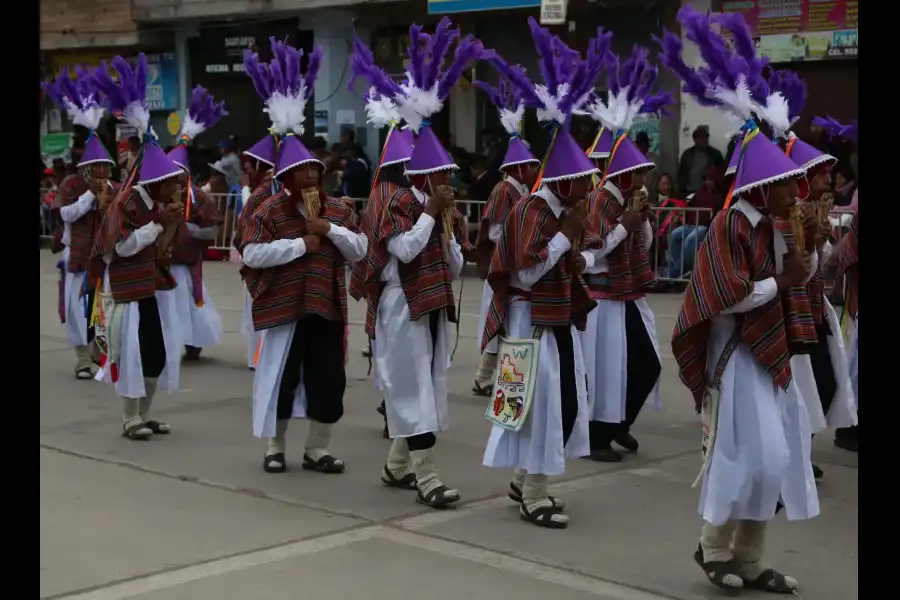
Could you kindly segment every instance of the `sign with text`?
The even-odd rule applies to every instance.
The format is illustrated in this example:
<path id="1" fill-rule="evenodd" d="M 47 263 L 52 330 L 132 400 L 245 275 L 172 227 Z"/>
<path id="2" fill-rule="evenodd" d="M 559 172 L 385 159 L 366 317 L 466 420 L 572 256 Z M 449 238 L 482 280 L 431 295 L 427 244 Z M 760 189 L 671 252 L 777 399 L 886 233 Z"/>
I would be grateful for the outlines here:
<path id="1" fill-rule="evenodd" d="M 545 26 L 554 25 L 561 25 L 566 22 L 567 4 L 567 0 L 542 0 L 541 5 L 540 20 L 540 24 Z"/>
<path id="2" fill-rule="evenodd" d="M 840 58 L 856 58 L 858 54 L 858 29 L 857 24 L 858 0 L 727 0 L 722 3 L 722 11 L 741 13 L 753 33 L 760 53 L 769 57 L 772 63 L 822 60 Z"/>
<path id="3" fill-rule="evenodd" d="M 468 12 L 500 10 L 520 8 L 532 8 L 539 7 L 543 4 L 541 0 L 428 0 L 428 14 L 448 14 Z"/>

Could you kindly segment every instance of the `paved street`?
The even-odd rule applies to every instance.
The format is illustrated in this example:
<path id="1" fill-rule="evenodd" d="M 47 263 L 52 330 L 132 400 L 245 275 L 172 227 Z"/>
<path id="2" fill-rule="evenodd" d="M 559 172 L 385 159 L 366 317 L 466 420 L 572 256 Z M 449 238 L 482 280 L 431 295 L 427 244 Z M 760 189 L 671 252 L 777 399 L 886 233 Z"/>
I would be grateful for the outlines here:
<path id="1" fill-rule="evenodd" d="M 635 428 L 642 450 L 617 466 L 578 460 L 551 490 L 568 502 L 571 527 L 563 531 L 543 530 L 522 521 L 506 494 L 510 473 L 480 466 L 489 426 L 483 416 L 485 400 L 469 394 L 477 359 L 475 336 L 481 281 L 465 278 L 459 344 L 451 374 L 450 430 L 440 436 L 436 458 L 442 478 L 463 493 L 459 509 L 437 512 L 416 504 L 412 493 L 385 488 L 378 478 L 389 444 L 381 438 L 382 419 L 374 410 L 380 399 L 366 375 L 364 307 L 350 301 L 351 344 L 345 417 L 336 428 L 332 451 L 349 465 L 343 476 L 318 475 L 298 468 L 307 426 L 294 420 L 288 434 L 289 473 L 274 476 L 261 471 L 265 442 L 252 437 L 250 422 L 251 372 L 245 367 L 245 348 L 239 329 L 244 294 L 235 264 L 205 263 L 205 278 L 227 329 L 222 346 L 204 352 L 202 362 L 183 366 L 180 394 L 156 397 L 156 414 L 173 426 L 174 434 L 139 443 L 122 439 L 117 398 L 110 386 L 73 377 L 74 358 L 57 317 L 56 256 L 40 251 L 41 286 L 41 598 L 107 600 L 284 600 L 395 600 L 402 596 L 434 600 L 515 598 L 519 600 L 632 600 L 720 598 L 692 560 L 700 525 L 696 511 L 698 491 L 690 487 L 700 465 L 698 420 L 689 395 L 678 379 L 668 343 L 681 298 L 672 294 L 650 296 L 664 351 L 662 412 L 645 411 Z M 815 460 L 826 472 L 819 489 L 823 515 L 811 522 L 789 523 L 778 517 L 768 537 L 770 563 L 799 580 L 806 600 L 852 600 L 857 598 L 858 457 L 832 447 L 830 431 L 815 440 Z M 747 592 L 744 597 L 761 598 L 767 595 Z"/>

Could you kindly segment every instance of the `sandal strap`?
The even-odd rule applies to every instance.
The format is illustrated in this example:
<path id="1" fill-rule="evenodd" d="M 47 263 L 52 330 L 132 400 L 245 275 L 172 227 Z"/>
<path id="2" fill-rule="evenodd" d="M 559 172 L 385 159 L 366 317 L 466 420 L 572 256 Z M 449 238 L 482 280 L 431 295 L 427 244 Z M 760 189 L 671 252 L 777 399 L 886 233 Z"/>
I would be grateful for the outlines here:
<path id="1" fill-rule="evenodd" d="M 779 593 L 792 593 L 795 588 L 788 584 L 786 576 L 771 568 L 767 568 L 754 580 L 747 583 L 747 587 L 755 589 Z"/>
<path id="2" fill-rule="evenodd" d="M 442 484 L 430 491 L 427 495 L 423 496 L 423 500 L 428 503 L 432 503 L 436 501 L 434 500 L 440 499 L 442 500 L 447 498 L 447 492 L 452 491 L 447 486 Z"/>
<path id="3" fill-rule="evenodd" d="M 548 523 L 553 522 L 553 516 L 563 514 L 561 510 L 554 505 L 548 506 L 542 506 L 530 511 L 524 504 L 520 507 L 525 517 L 535 522 Z"/>
<path id="4" fill-rule="evenodd" d="M 123 430 L 123 436 L 130 438 L 141 437 L 147 437 L 145 436 L 136 436 L 135 433 L 141 429 L 149 429 L 145 423 L 142 422 L 131 425 Z"/>

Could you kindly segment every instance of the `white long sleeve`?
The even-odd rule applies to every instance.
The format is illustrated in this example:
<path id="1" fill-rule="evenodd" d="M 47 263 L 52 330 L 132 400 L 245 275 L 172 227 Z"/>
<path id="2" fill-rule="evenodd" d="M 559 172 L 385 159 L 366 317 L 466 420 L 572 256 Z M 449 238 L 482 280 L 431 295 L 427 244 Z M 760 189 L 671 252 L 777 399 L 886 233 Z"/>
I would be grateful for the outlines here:
<path id="1" fill-rule="evenodd" d="M 187 223 L 188 230 L 193 238 L 201 240 L 214 240 L 218 232 L 219 227 L 215 225 L 203 228 L 193 223 Z"/>
<path id="2" fill-rule="evenodd" d="M 151 222 L 135 230 L 126 238 L 116 244 L 116 254 L 121 257 L 130 257 L 135 255 L 154 242 L 163 230 L 163 226 L 159 223 Z"/>
<path id="3" fill-rule="evenodd" d="M 491 223 L 489 226 L 488 237 L 491 242 L 497 243 L 502 235 L 503 229 L 503 225 L 494 223 Z"/>
<path id="4" fill-rule="evenodd" d="M 244 206 L 246 205 L 251 193 L 251 188 L 248 186 L 243 186 L 241 193 L 242 197 L 242 201 L 241 205 Z"/>
<path id="5" fill-rule="evenodd" d="M 566 251 L 570 250 L 571 244 L 568 238 L 560 232 L 557 232 L 548 244 L 548 259 L 544 262 L 527 269 L 523 269 L 517 272 L 516 276 L 519 281 L 523 285 L 529 289 L 543 277 L 546 273 L 550 271 Z"/>
<path id="6" fill-rule="evenodd" d="M 435 220 L 427 213 L 423 213 L 419 218 L 411 230 L 396 235 L 389 240 L 387 247 L 389 252 L 406 265 L 423 251 L 428 242 L 435 224 Z"/>
<path id="7" fill-rule="evenodd" d="M 589 250 L 581 251 L 581 255 L 585 261 L 585 270 L 590 269 L 594 266 L 595 262 L 593 251 Z"/>
<path id="8" fill-rule="evenodd" d="M 464 263 L 464 259 L 461 246 L 455 239 L 451 239 L 448 244 L 443 245 L 443 254 L 454 280 L 458 278 L 462 270 Z"/>
<path id="9" fill-rule="evenodd" d="M 593 260 L 590 266 L 613 251 L 619 244 L 627 238 L 628 233 L 622 224 L 618 225 L 604 237 L 603 244 L 601 248 L 586 250 L 592 254 Z"/>
<path id="10" fill-rule="evenodd" d="M 337 248 L 341 253 L 346 261 L 352 262 L 360 260 L 365 257 L 368 247 L 368 239 L 363 233 L 357 234 L 342 226 L 331 224 L 327 238 L 332 241 Z"/>
<path id="11" fill-rule="evenodd" d="M 60 208 L 60 216 L 65 223 L 73 223 L 89 212 L 94 207 L 95 196 L 91 191 L 87 191 L 79 197 L 77 201 L 69 205 Z"/>
<path id="12" fill-rule="evenodd" d="M 275 267 L 281 265 L 286 264 L 303 256 L 306 252 L 305 241 L 301 238 L 295 239 L 280 239 L 267 243 L 248 243 L 244 248 L 242 256 L 244 264 L 249 267 L 258 269 Z"/>
<path id="13" fill-rule="evenodd" d="M 739 303 L 723 311 L 724 315 L 743 313 L 751 311 L 764 305 L 776 297 L 778 290 L 774 277 L 771 277 L 760 281 L 754 282 L 752 292 Z"/>
<path id="14" fill-rule="evenodd" d="M 816 273 L 818 270 L 818 252 L 812 252 L 810 256 L 811 260 L 809 272 L 808 272 L 804 283 L 808 283 Z"/>
<path id="15" fill-rule="evenodd" d="M 652 243 L 653 239 L 653 231 L 652 226 L 649 219 L 647 221 L 643 221 L 642 226 L 641 232 L 642 236 L 642 245 L 645 249 L 649 249 Z"/>

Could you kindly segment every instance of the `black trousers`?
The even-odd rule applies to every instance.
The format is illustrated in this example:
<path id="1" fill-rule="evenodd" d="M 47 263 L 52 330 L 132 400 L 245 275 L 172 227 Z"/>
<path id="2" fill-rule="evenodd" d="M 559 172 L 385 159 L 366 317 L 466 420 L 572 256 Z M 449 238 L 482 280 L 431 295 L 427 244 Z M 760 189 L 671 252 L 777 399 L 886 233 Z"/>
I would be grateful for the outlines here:
<path id="1" fill-rule="evenodd" d="M 835 398 L 837 387 L 837 383 L 828 347 L 826 334 L 820 330 L 818 334 L 818 342 L 809 348 L 809 356 L 823 412 L 827 415 Z"/>
<path id="2" fill-rule="evenodd" d="M 578 413 L 578 404 L 575 367 L 574 346 L 570 326 L 551 328 L 558 348 L 560 367 L 560 388 L 562 425 L 564 446 L 566 445 L 574 429 Z"/>
<path id="3" fill-rule="evenodd" d="M 436 443 L 436 435 L 430 432 L 411 436 L 406 438 L 408 447 L 410 451 L 426 450 L 432 448 Z M 440 319 L 443 312 L 442 310 L 433 311 L 428 314 L 429 322 L 429 327 L 431 335 L 433 348 L 432 371 L 434 366 L 434 358 L 435 354 L 434 349 L 437 343 L 439 330 Z"/>
<path id="4" fill-rule="evenodd" d="M 138 300 L 139 319 L 138 332 L 138 337 L 143 376 L 149 378 L 159 377 L 165 367 L 167 355 L 157 301 L 155 296 L 152 296 Z"/>
<path id="5" fill-rule="evenodd" d="M 85 301 L 88 308 L 86 316 L 88 323 L 90 323 L 91 312 L 93 308 L 95 293 L 95 289 L 91 287 L 85 294 Z M 87 345 L 89 345 L 93 342 L 95 335 L 95 329 L 88 324 L 86 333 Z"/>
<path id="6" fill-rule="evenodd" d="M 302 318 L 298 321 L 290 344 L 278 392 L 277 419 L 282 420 L 291 418 L 295 393 L 301 381 L 301 372 L 307 400 L 307 414 L 310 419 L 327 424 L 336 423 L 343 415 L 343 397 L 346 386 L 343 343 L 344 322 L 328 320 L 316 315 L 310 315 Z"/>
<path id="7" fill-rule="evenodd" d="M 591 449 L 607 448 L 615 438 L 628 432 L 635 422 L 661 374 L 661 364 L 645 326 L 639 310 L 634 301 L 625 301 L 626 363 L 627 361 L 625 420 L 619 424 L 594 421 L 590 423 Z"/>

